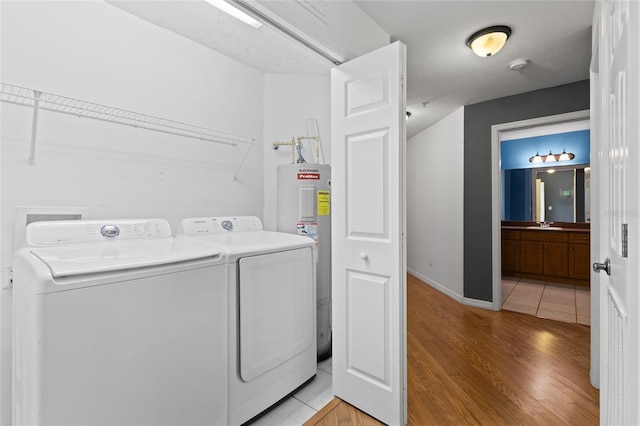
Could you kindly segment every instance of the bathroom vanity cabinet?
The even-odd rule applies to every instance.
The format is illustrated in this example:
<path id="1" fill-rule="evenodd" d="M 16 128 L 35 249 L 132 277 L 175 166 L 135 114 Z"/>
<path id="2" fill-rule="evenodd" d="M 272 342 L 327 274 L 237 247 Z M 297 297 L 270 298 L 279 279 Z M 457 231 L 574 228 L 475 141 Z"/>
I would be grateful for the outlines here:
<path id="1" fill-rule="evenodd" d="M 508 273 L 519 272 L 520 268 L 520 231 L 510 230 L 506 230 L 502 229 L 502 268 L 503 274 Z"/>
<path id="2" fill-rule="evenodd" d="M 503 275 L 579 285 L 589 286 L 590 274 L 590 237 L 588 229 L 541 228 L 509 226 L 502 228 L 502 271 Z"/>
<path id="3" fill-rule="evenodd" d="M 581 233 L 569 234 L 569 276 L 584 280 L 589 281 L 591 273 L 590 250 L 590 236 L 588 232 L 586 233 Z"/>

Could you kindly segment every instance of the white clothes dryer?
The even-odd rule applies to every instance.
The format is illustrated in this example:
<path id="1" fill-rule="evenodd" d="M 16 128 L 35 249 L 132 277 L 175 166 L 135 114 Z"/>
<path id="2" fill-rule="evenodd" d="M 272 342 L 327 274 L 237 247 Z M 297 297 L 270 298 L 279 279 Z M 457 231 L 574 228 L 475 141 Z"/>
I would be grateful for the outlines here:
<path id="1" fill-rule="evenodd" d="M 25 244 L 14 256 L 14 292 L 13 425 L 81 425 L 98 424 L 121 425 L 227 425 L 227 270 L 221 250 L 197 240 L 174 240 L 168 222 L 162 219 L 35 222 L 27 226 Z"/>
<path id="2" fill-rule="evenodd" d="M 222 249 L 228 261 L 229 293 L 229 424 L 234 425 L 242 424 L 256 416 L 314 377 L 317 371 L 315 260 L 314 241 L 310 238 L 285 233 L 265 231 L 258 217 L 212 217 L 184 219 L 181 223 L 175 237 L 208 241 Z"/>

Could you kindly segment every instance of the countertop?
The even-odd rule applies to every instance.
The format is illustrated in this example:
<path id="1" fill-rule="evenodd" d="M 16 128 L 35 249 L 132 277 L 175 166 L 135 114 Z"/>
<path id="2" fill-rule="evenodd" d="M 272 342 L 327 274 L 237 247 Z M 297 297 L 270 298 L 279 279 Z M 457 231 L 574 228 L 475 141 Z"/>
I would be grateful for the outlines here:
<path id="1" fill-rule="evenodd" d="M 529 231 L 552 232 L 561 232 L 584 233 L 589 233 L 590 231 L 589 229 L 575 228 L 566 228 L 558 227 L 544 228 L 540 227 L 520 226 L 512 226 L 502 226 L 501 229 L 512 230 Z"/>

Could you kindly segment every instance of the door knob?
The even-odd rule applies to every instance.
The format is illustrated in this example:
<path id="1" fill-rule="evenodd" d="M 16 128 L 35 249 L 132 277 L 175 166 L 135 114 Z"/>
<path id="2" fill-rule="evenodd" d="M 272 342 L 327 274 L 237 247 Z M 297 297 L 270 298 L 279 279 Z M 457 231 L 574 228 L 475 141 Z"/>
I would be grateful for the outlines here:
<path id="1" fill-rule="evenodd" d="M 593 264 L 593 269 L 595 272 L 599 272 L 603 270 L 608 274 L 606 275 L 611 275 L 611 263 L 609 258 L 606 258 L 604 262 L 605 263 L 599 263 L 597 262 Z"/>

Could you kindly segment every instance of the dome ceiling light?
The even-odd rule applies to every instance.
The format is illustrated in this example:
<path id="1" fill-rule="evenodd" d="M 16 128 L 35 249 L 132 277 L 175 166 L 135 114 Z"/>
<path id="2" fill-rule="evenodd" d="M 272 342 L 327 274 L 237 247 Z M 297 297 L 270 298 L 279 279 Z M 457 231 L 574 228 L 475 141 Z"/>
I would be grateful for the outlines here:
<path id="1" fill-rule="evenodd" d="M 493 55 L 502 49 L 502 48 L 511 34 L 511 27 L 500 25 L 502 26 L 493 26 L 479 30 L 470 36 L 465 44 L 473 50 L 475 54 L 481 57 L 488 57 Z"/>

